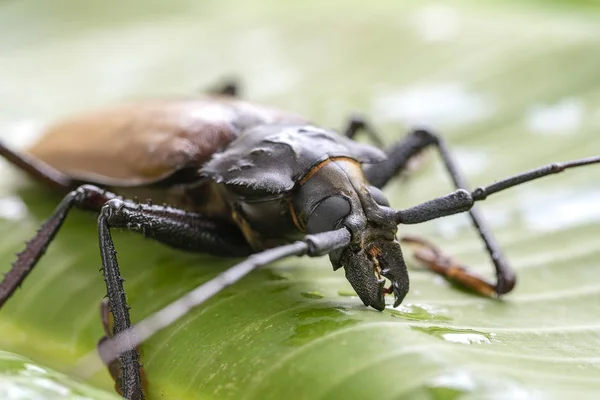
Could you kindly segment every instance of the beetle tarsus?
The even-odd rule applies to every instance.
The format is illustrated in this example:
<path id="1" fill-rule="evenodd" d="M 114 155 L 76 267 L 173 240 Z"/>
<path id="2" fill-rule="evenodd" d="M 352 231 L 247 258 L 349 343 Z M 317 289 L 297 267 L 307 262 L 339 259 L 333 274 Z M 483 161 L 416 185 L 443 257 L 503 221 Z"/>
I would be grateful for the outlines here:
<path id="1" fill-rule="evenodd" d="M 114 337 L 114 320 L 110 308 L 108 299 L 105 298 L 100 304 L 100 312 L 101 320 L 105 335 L 99 341 L 97 347 L 98 347 L 108 339 Z M 124 380 L 123 377 L 123 367 L 119 360 L 115 359 L 116 360 L 109 361 L 103 360 L 109 372 L 115 383 L 114 387 L 117 392 L 118 393 L 123 396 L 124 394 L 122 389 Z M 148 383 L 143 365 L 139 362 L 142 390 L 142 395 L 148 393 Z M 139 354 L 139 350 L 137 347 L 136 350 Z M 139 394 L 135 394 L 140 398 Z"/>
<path id="2" fill-rule="evenodd" d="M 401 238 L 401 242 L 418 246 L 414 253 L 414 257 L 426 266 L 428 270 L 443 277 L 450 282 L 468 290 L 486 297 L 499 297 L 503 293 L 499 291 L 498 286 L 491 283 L 486 279 L 477 275 L 453 258 L 445 254 L 437 247 L 430 242 L 422 238 L 415 236 L 405 236 Z M 514 287 L 514 281 L 512 285 L 508 291 Z"/>
<path id="3" fill-rule="evenodd" d="M 213 93 L 218 95 L 222 95 L 234 97 L 240 97 L 240 84 L 238 80 L 230 78 L 224 81 L 209 91 L 209 93 Z"/>
<path id="4" fill-rule="evenodd" d="M 341 130 L 347 138 L 353 139 L 358 132 L 364 131 L 373 142 L 376 146 L 383 147 L 385 142 L 381 139 L 381 136 L 378 132 L 368 120 L 363 116 L 359 114 L 353 114 L 349 119 L 346 127 Z"/>

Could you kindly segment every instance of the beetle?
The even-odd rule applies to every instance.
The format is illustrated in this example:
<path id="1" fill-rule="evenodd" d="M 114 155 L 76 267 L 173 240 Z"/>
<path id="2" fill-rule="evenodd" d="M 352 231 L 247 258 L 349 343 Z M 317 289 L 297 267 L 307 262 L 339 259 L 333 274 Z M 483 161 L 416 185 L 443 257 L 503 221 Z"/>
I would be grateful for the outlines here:
<path id="1" fill-rule="evenodd" d="M 136 345 L 256 268 L 276 260 L 295 255 L 328 256 L 335 271 L 343 267 L 347 279 L 364 304 L 380 311 L 386 307 L 385 294 L 394 294 L 394 307 L 400 304 L 409 290 L 409 278 L 399 241 L 418 243 L 424 248 L 415 255 L 433 272 L 485 296 L 501 296 L 511 291 L 516 283 L 515 275 L 474 204 L 499 191 L 573 167 L 600 163 L 600 156 L 544 166 L 470 191 L 444 140 L 430 129 L 418 128 L 384 150 L 352 140 L 361 129 L 378 142 L 377 132 L 362 118 L 352 118 L 342 133 L 321 127 L 296 114 L 238 99 L 236 85 L 226 85 L 220 92 L 201 98 L 144 101 L 118 105 L 76 116 L 50 127 L 36 144 L 21 154 L 0 144 L 0 155 L 42 182 L 67 194 L 19 256 L 0 284 L 0 307 L 4 304 L 38 262 L 73 206 L 98 213 L 99 244 L 110 310 L 115 322 L 109 330 L 106 305 L 102 319 L 107 333 L 98 350 L 127 399 L 144 398 L 143 380 Z M 111 228 L 125 228 L 179 249 L 219 255 L 249 257 L 132 328 L 111 233 Z M 467 211 L 489 254 L 496 271 L 496 283 L 477 276 L 421 238 L 408 237 L 398 240 L 398 225 L 419 223 Z M 393 210 L 381 188 L 406 167 L 409 160 L 428 147 L 437 148 L 457 191 L 404 210 Z M 142 196 L 168 205 L 143 204 L 129 199 Z"/>

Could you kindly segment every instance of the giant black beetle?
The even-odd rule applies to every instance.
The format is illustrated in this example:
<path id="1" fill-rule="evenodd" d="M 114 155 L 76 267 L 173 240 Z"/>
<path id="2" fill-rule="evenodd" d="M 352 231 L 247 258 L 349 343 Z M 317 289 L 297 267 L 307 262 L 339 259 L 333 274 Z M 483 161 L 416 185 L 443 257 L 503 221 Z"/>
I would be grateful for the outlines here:
<path id="1" fill-rule="evenodd" d="M 384 310 L 386 292 L 395 294 L 394 306 L 401 304 L 410 286 L 397 234 L 398 224 L 415 224 L 467 210 L 496 268 L 497 284 L 474 275 L 421 239 L 404 238 L 425 245 L 429 251 L 418 253 L 431 270 L 474 291 L 489 296 L 505 294 L 512 290 L 517 279 L 473 204 L 494 193 L 572 167 L 600 163 L 600 156 L 542 167 L 470 191 L 442 138 L 426 129 L 417 129 L 385 150 L 351 140 L 360 129 L 377 138 L 376 134 L 364 120 L 353 118 L 343 134 L 316 126 L 301 116 L 235 99 L 235 86 L 228 85 L 218 94 L 207 98 L 141 102 L 117 106 L 71 118 L 47 130 L 39 142 L 22 155 L 0 145 L 1 155 L 39 180 L 68 194 L 19 256 L 0 284 L 0 306 L 6 301 L 35 266 L 73 206 L 99 213 L 98 228 L 103 269 L 114 326 L 99 347 L 101 355 L 121 384 L 124 397 L 135 399 L 143 398 L 142 375 L 135 346 L 257 267 L 293 255 L 318 256 L 328 254 L 335 270 L 343 266 L 347 279 L 365 305 Z M 120 226 L 184 250 L 248 258 L 132 328 L 110 230 Z M 402 211 L 393 210 L 380 188 L 401 171 L 412 157 L 427 147 L 436 146 L 457 190 L 450 194 Z M 170 204 L 162 206 L 127 200 L 135 195 Z"/>

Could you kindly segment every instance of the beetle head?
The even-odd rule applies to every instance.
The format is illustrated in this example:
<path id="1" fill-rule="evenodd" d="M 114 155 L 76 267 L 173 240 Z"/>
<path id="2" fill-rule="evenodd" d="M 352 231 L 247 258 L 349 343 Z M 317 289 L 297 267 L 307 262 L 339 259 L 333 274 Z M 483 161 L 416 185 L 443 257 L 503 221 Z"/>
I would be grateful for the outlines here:
<path id="1" fill-rule="evenodd" d="M 351 232 L 351 241 L 349 245 L 330 253 L 330 259 L 335 270 L 343 266 L 347 279 L 365 305 L 381 310 L 385 308 L 384 293 L 394 293 L 395 297 L 394 307 L 401 303 L 408 291 L 409 283 L 406 267 L 396 235 L 397 229 L 393 211 L 383 193 L 377 188 L 368 186 L 359 164 L 351 160 L 339 159 L 332 162 L 328 161 L 314 168 L 308 179 L 304 179 L 294 194 L 292 200 L 293 214 L 299 228 L 309 233 L 320 233 L 345 227 Z M 391 282 L 391 287 L 385 288 L 386 278 Z"/>

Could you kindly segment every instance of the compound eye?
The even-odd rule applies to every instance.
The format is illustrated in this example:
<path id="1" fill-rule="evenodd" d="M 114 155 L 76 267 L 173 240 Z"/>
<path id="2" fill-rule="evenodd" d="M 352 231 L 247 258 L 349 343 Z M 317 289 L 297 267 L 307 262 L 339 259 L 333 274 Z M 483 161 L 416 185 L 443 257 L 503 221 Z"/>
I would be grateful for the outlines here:
<path id="1" fill-rule="evenodd" d="M 383 192 L 378 188 L 373 186 L 369 186 L 369 191 L 372 197 L 375 201 L 377 203 L 380 205 L 388 207 L 390 206 L 389 202 L 387 198 Z"/>
<path id="2" fill-rule="evenodd" d="M 314 209 L 308 217 L 306 228 L 308 233 L 319 233 L 334 230 L 339 222 L 350 213 L 351 209 L 350 202 L 345 198 L 341 196 L 331 196 L 320 202 Z"/>

